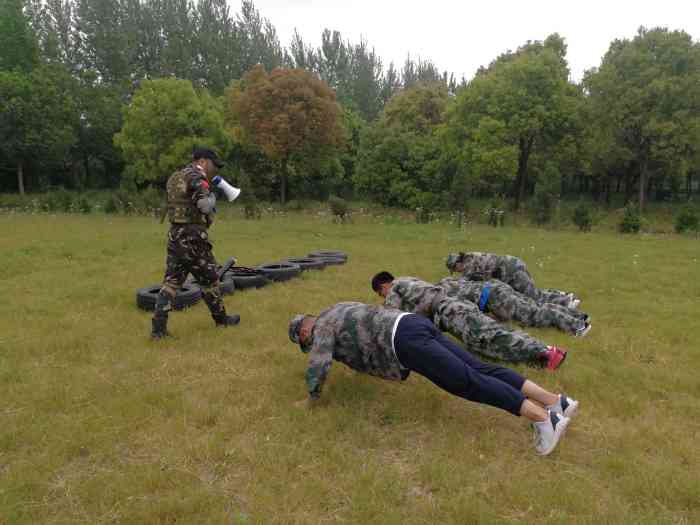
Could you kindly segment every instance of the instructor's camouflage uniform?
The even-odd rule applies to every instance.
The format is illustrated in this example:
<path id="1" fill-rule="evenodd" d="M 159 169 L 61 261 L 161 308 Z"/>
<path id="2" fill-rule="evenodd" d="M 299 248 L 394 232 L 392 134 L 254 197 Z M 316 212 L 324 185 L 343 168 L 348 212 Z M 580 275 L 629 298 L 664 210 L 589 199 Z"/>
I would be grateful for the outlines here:
<path id="1" fill-rule="evenodd" d="M 404 312 L 355 302 L 343 302 L 330 307 L 319 314 L 313 329 L 311 346 L 302 347 L 302 351 L 309 354 L 309 365 L 305 375 L 308 390 L 312 398 L 317 398 L 320 394 L 333 360 L 339 361 L 357 371 L 386 379 L 398 381 L 405 380 L 410 372 L 400 364 L 393 349 L 392 330 L 396 321 Z M 304 316 L 297 316 L 290 325 L 289 332 L 291 341 L 298 342 L 296 333 Z"/>
<path id="2" fill-rule="evenodd" d="M 464 278 L 470 281 L 496 279 L 508 284 L 515 290 L 540 303 L 550 303 L 568 306 L 573 298 L 573 294 L 554 289 L 537 289 L 524 261 L 514 256 L 506 255 L 502 256 L 490 253 L 475 252 L 462 253 L 452 253 L 447 256 L 446 266 L 451 271 L 455 271 L 455 266 L 459 263 L 465 264 L 462 273 Z"/>
<path id="3" fill-rule="evenodd" d="M 538 304 L 532 299 L 516 291 L 510 286 L 498 280 L 478 281 L 470 281 L 463 278 L 457 278 L 447 277 L 438 282 L 437 286 L 445 290 L 447 295 L 461 301 L 467 301 L 477 304 L 483 312 L 491 314 L 500 321 L 507 321 L 514 320 L 527 326 L 544 327 L 553 327 L 574 335 L 586 329 L 588 316 L 578 310 L 555 304 L 549 303 Z"/>
<path id="4" fill-rule="evenodd" d="M 394 280 L 384 304 L 403 311 L 419 314 L 434 320 L 435 325 L 440 329 L 448 332 L 464 342 L 468 350 L 493 359 L 517 363 L 521 362 L 542 365 L 546 363 L 547 345 L 520 331 L 512 330 L 501 325 L 480 311 L 477 305 L 468 301 L 460 301 L 447 295 L 443 288 L 412 277 L 402 277 Z"/>
<path id="5" fill-rule="evenodd" d="M 210 311 L 215 323 L 223 325 L 227 323 L 227 315 L 218 286 L 217 264 L 212 253 L 212 245 L 209 239 L 207 230 L 213 221 L 211 214 L 204 214 L 196 204 L 203 199 L 215 200 L 210 190 L 206 175 L 198 166 L 190 164 L 175 172 L 167 181 L 167 210 L 171 227 L 168 233 L 166 268 L 163 285 L 157 299 L 153 322 L 153 337 L 166 335 L 167 318 L 176 294 L 187 278 L 188 273 L 192 273 L 202 290 L 202 296 Z"/>

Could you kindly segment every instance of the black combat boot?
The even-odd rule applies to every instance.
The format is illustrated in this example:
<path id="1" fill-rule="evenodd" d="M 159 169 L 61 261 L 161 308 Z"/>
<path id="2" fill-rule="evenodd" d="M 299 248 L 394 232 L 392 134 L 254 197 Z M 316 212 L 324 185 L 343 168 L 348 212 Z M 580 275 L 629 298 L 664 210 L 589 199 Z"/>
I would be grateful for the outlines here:
<path id="1" fill-rule="evenodd" d="M 223 327 L 234 326 L 240 323 L 240 317 L 237 313 L 232 315 L 227 315 L 214 317 L 214 320 L 217 327 Z"/>
<path id="2" fill-rule="evenodd" d="M 171 308 L 171 302 L 170 295 L 162 289 L 161 289 L 156 299 L 154 315 L 152 321 L 152 326 L 151 337 L 154 341 L 172 335 L 167 331 L 168 313 Z"/>
<path id="3" fill-rule="evenodd" d="M 167 331 L 167 317 L 163 318 L 155 318 L 155 316 L 152 320 L 152 325 L 151 338 L 154 340 L 158 340 L 172 335 Z"/>

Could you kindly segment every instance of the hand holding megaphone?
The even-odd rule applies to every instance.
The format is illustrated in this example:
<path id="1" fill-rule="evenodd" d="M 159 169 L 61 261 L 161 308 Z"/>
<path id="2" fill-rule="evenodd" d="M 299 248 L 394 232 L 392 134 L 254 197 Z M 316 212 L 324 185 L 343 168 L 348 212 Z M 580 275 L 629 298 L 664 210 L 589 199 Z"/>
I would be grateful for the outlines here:
<path id="1" fill-rule="evenodd" d="M 212 180 L 212 183 L 219 189 L 223 192 L 229 202 L 233 201 L 240 195 L 241 189 L 234 187 L 227 182 L 220 176 L 216 175 Z"/>

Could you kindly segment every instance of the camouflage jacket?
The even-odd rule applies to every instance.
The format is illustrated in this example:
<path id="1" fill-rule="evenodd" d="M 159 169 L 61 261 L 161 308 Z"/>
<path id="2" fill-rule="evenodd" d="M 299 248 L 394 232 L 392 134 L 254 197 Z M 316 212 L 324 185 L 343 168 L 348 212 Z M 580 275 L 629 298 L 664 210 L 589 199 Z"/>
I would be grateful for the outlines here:
<path id="1" fill-rule="evenodd" d="M 438 303 L 445 298 L 445 291 L 441 288 L 437 286 L 413 277 L 399 277 L 393 281 L 392 286 L 384 302 L 385 306 L 398 309 L 407 312 L 415 313 L 432 319 L 437 308 Z"/>
<path id="2" fill-rule="evenodd" d="M 212 222 L 211 215 L 200 212 L 197 203 L 203 199 L 209 199 L 211 195 L 207 178 L 204 172 L 196 166 L 189 164 L 177 171 L 167 180 L 167 208 L 169 219 L 172 224 L 197 224 L 209 227 Z"/>
<path id="3" fill-rule="evenodd" d="M 498 255 L 491 253 L 473 252 L 465 253 L 463 259 L 464 265 L 463 276 L 468 280 L 480 280 L 497 279 L 507 283 L 512 276 L 525 265 L 523 261 L 517 257 L 508 255 Z"/>
<path id="4" fill-rule="evenodd" d="M 484 287 L 488 283 L 492 288 L 504 284 L 497 280 L 479 281 L 470 281 L 464 278 L 445 277 L 435 285 L 445 290 L 447 296 L 456 298 L 462 301 L 467 300 L 478 304 Z"/>
<path id="5" fill-rule="evenodd" d="M 343 302 L 326 309 L 317 317 L 312 333 L 312 341 L 309 353 L 309 364 L 305 376 L 309 392 L 314 397 L 319 395 L 333 360 L 340 361 L 355 370 L 386 379 L 399 381 L 408 377 L 409 371 L 400 365 L 393 348 L 392 333 L 396 320 L 403 312 L 378 306 L 352 302 Z"/>

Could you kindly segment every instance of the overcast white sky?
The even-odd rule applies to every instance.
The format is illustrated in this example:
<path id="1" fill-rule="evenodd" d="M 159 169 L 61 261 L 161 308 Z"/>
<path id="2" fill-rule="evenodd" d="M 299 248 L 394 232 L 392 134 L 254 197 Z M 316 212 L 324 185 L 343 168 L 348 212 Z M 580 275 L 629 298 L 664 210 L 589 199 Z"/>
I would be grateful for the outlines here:
<path id="1" fill-rule="evenodd" d="M 399 70 L 408 54 L 415 60 L 419 57 L 432 60 L 441 71 L 446 70 L 454 73 L 458 80 L 463 76 L 470 80 L 479 66 L 486 65 L 504 51 L 515 49 L 528 40 L 542 40 L 557 31 L 568 43 L 568 59 L 573 80 L 580 80 L 584 70 L 598 66 L 610 43 L 617 38 L 633 38 L 639 26 L 653 27 L 660 26 L 685 30 L 696 42 L 700 37 L 700 4 L 693 0 L 637 0 L 591 0 L 575 2 L 567 0 L 504 0 L 456 1 L 438 0 L 416 1 L 377 0 L 254 0 L 254 4 L 262 16 L 269 19 L 277 29 L 282 46 L 288 47 L 295 27 L 306 42 L 319 47 L 323 28 L 340 31 L 344 39 L 357 43 L 363 36 L 382 59 L 385 69 L 392 60 Z M 240 1 L 230 0 L 233 11 L 240 12 Z"/>

